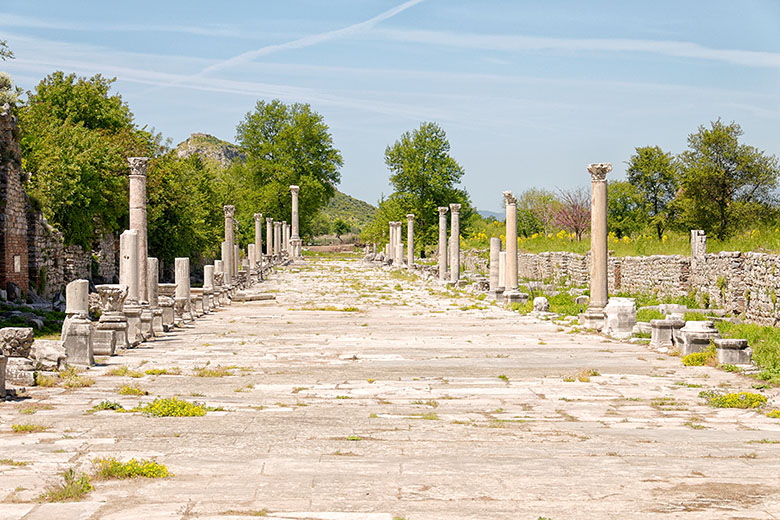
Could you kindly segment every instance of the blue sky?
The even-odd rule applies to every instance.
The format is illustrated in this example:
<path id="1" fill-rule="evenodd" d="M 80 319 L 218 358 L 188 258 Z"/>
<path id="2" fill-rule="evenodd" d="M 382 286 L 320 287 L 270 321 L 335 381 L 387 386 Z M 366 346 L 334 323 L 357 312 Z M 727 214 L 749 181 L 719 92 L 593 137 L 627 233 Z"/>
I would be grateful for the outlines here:
<path id="1" fill-rule="evenodd" d="M 22 88 L 30 89 L 53 70 L 118 77 L 114 87 L 128 103 L 139 123 L 153 127 L 177 143 L 195 131 L 234 141 L 236 125 L 259 99 L 304 102 L 323 115 L 344 158 L 340 190 L 372 203 L 391 190 L 383 157 L 385 147 L 423 121 L 436 121 L 448 132 L 452 156 L 466 169 L 463 184 L 479 209 L 500 210 L 502 190 L 522 191 L 530 187 L 565 188 L 588 183 L 587 163 L 612 161 L 618 179 L 635 147 L 654 144 L 675 153 L 685 150 L 687 135 L 717 117 L 742 125 L 744 142 L 780 156 L 780 1 L 776 0 L 535 1 L 505 0 L 310 0 L 219 2 L 182 1 L 74 2 L 24 0 L 0 6 L 0 39 L 6 39 L 18 58 L 0 64 Z"/>

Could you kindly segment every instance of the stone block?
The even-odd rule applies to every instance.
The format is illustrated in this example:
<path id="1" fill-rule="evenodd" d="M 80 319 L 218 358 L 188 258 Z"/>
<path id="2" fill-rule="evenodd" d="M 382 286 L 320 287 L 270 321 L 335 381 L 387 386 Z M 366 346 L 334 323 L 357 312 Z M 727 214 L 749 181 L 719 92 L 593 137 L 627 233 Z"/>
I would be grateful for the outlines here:
<path id="1" fill-rule="evenodd" d="M 507 290 L 503 292 L 503 303 L 509 305 L 513 303 L 524 304 L 528 302 L 529 296 L 527 293 L 520 292 L 516 290 Z"/>
<path id="2" fill-rule="evenodd" d="M 62 342 L 65 348 L 68 365 L 85 366 L 89 366 L 94 365 L 93 344 L 93 325 L 88 319 L 74 318 L 65 321 L 63 327 Z"/>
<path id="3" fill-rule="evenodd" d="M 118 343 L 117 339 L 122 337 L 121 336 L 122 331 L 109 330 L 103 329 L 96 329 L 93 334 L 93 355 L 108 356 L 114 356 L 118 347 Z"/>
<path id="4" fill-rule="evenodd" d="M 749 347 L 747 339 L 714 339 L 717 356 L 717 360 L 719 364 L 748 365 L 752 364 L 752 349 Z"/>
<path id="5" fill-rule="evenodd" d="M 16 357 L 8 357 L 7 359 L 6 372 L 6 381 L 23 386 L 33 386 L 35 381 L 34 379 L 35 367 L 34 362 L 28 358 Z"/>
<path id="6" fill-rule="evenodd" d="M 684 356 L 693 353 L 706 351 L 709 346 L 711 340 L 719 339 L 720 335 L 712 321 L 706 320 L 704 321 L 688 321 L 680 331 L 681 345 L 681 354 Z"/>
<path id="7" fill-rule="evenodd" d="M 10 357 L 28 357 L 34 340 L 33 328 L 24 327 L 9 327 L 0 329 L 0 350 L 3 355 Z"/>
<path id="8" fill-rule="evenodd" d="M 34 361 L 35 368 L 39 370 L 50 371 L 56 371 L 64 367 L 67 357 L 66 352 L 61 340 L 46 340 L 36 339 L 33 344 L 30 354 L 30 359 Z"/>
<path id="9" fill-rule="evenodd" d="M 550 306 L 549 302 L 547 298 L 542 296 L 534 297 L 533 304 L 533 310 L 537 312 L 549 312 Z"/>
<path id="10" fill-rule="evenodd" d="M 637 321 L 637 312 L 635 302 L 633 298 L 628 298 L 614 297 L 609 299 L 608 304 L 604 307 L 605 321 L 604 332 L 608 335 L 622 339 L 628 338 L 632 335 L 633 329 Z"/>

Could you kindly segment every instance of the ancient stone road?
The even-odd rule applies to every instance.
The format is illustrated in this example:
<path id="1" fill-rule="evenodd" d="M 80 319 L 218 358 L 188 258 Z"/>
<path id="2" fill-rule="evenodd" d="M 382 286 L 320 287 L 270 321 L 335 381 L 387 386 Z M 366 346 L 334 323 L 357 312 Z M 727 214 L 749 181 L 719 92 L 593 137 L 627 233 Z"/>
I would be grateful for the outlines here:
<path id="1" fill-rule="evenodd" d="M 438 285 L 430 285 L 353 261 L 309 260 L 305 266 L 281 269 L 262 287 L 276 294 L 276 302 L 237 303 L 175 333 L 109 359 L 88 371 L 97 383 L 84 389 L 32 388 L 26 401 L 0 403 L 0 459 L 32 462 L 22 468 L 0 463 L 0 518 L 48 519 L 242 519 L 253 514 L 273 518 L 354 519 L 505 519 L 780 518 L 780 422 L 753 411 L 712 409 L 696 396 L 704 388 L 748 390 L 755 381 L 706 367 L 683 367 L 678 358 L 658 354 L 643 346 L 612 341 L 596 335 L 570 334 L 554 323 L 512 313 L 466 296 L 450 296 Z M 98 481 L 83 502 L 41 505 L 33 500 L 68 467 L 90 470 L 92 458 L 105 456 L 155 458 L 176 475 L 165 480 Z M 136 413 L 84 412 L 106 398 L 129 408 L 158 396 L 178 396 L 224 409 L 193 418 L 150 418 Z M 180 367 L 182 374 L 132 378 L 106 375 L 120 364 L 135 369 Z M 10 425 L 29 422 L 50 426 L 45 433 L 13 434 Z M 230 368 L 232 376 L 196 377 L 193 369 L 205 366 Z M 146 397 L 120 396 L 115 388 L 136 383 L 151 394 Z M 588 368 L 599 372 L 587 382 L 566 382 L 563 378 Z M 34 415 L 19 414 L 19 405 L 46 404 Z"/>

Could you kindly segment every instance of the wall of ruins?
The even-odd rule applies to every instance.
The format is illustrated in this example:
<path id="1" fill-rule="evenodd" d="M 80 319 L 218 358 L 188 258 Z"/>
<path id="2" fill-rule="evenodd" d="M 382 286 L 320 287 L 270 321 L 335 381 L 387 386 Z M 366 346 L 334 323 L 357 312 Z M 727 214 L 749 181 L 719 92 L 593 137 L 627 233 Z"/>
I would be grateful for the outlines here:
<path id="1" fill-rule="evenodd" d="M 0 106 L 0 289 L 6 289 L 11 282 L 26 293 L 28 286 L 27 223 L 26 214 L 26 195 L 23 189 L 24 175 L 21 166 L 21 158 L 18 137 L 18 129 L 16 117 L 12 113 L 8 104 Z"/>
<path id="2" fill-rule="evenodd" d="M 703 255 L 697 258 L 677 255 L 658 255 L 643 257 L 609 257 L 609 289 L 611 293 L 653 293 L 661 297 L 679 297 L 694 294 L 701 302 L 739 314 L 746 320 L 767 325 L 775 325 L 779 323 L 778 293 L 780 293 L 780 255 L 750 252 L 723 252 Z M 527 280 L 543 280 L 571 286 L 586 286 L 589 281 L 589 256 L 566 252 L 548 252 L 537 254 L 518 254 L 519 278 Z"/>
<path id="3" fill-rule="evenodd" d="M 25 293 L 30 287 L 40 296 L 51 298 L 62 290 L 66 284 L 73 280 L 86 278 L 110 282 L 114 280 L 118 271 L 117 241 L 115 235 L 109 235 L 100 240 L 96 251 L 86 251 L 78 246 L 64 246 L 62 234 L 47 223 L 41 212 L 34 209 L 24 189 L 26 175 L 22 172 L 16 120 L 7 105 L 0 108 L 0 289 L 6 289 L 8 282 L 14 283 Z M 96 277 L 92 275 L 92 261 L 96 263 Z"/>

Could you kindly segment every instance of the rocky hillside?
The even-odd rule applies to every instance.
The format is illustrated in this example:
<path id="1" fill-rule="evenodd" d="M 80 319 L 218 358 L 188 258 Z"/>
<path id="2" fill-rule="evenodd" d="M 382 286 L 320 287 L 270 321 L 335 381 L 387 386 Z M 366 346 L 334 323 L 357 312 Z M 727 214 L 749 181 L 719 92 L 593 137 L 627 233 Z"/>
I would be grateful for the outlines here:
<path id="1" fill-rule="evenodd" d="M 322 211 L 329 221 L 333 222 L 337 219 L 341 219 L 348 223 L 353 229 L 362 229 L 373 217 L 377 208 L 363 201 L 345 194 L 337 190 L 335 195 L 328 204 Z"/>
<path id="2" fill-rule="evenodd" d="M 194 155 L 199 155 L 203 160 L 215 162 L 225 169 L 227 167 L 236 160 L 244 160 L 245 156 L 240 150 L 238 146 L 210 135 L 202 133 L 193 133 L 189 138 L 178 145 L 174 150 L 179 158 L 184 158 Z"/>

